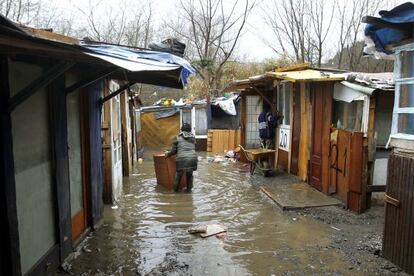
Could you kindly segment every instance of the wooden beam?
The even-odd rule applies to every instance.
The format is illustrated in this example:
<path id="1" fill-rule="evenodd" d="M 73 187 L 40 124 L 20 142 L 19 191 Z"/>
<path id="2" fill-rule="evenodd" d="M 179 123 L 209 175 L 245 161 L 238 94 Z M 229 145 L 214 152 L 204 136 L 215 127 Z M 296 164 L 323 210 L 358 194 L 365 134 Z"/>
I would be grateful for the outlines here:
<path id="1" fill-rule="evenodd" d="M 120 87 L 120 88 L 113 92 L 108 95 L 107 95 L 99 100 L 99 102 L 101 105 L 105 103 L 107 101 L 118 95 L 124 91 L 125 90 L 129 88 L 133 85 L 135 84 L 135 82 L 131 82 L 129 83 L 124 85 Z"/>
<path id="2" fill-rule="evenodd" d="M 310 63 L 301 63 L 297 64 L 293 64 L 293 65 L 282 68 L 278 68 L 274 71 L 276 72 L 280 72 L 297 71 L 307 69 L 310 67 Z"/>
<path id="3" fill-rule="evenodd" d="M 273 112 L 277 111 L 276 110 L 276 105 L 261 92 L 257 87 L 253 86 L 254 90 L 270 105 Z"/>
<path id="4" fill-rule="evenodd" d="M 71 223 L 70 192 L 69 165 L 68 146 L 67 119 L 65 84 L 65 76 L 62 75 L 49 86 L 49 110 L 51 126 L 52 147 L 53 159 L 53 177 L 55 188 L 55 192 L 57 208 L 57 231 L 59 243 L 59 255 L 61 263 L 72 251 Z"/>
<path id="5" fill-rule="evenodd" d="M 70 93 L 87 86 L 92 84 L 93 83 L 106 77 L 119 70 L 119 68 L 115 68 L 111 67 L 99 72 L 72 85 L 66 88 L 66 93 Z"/>
<path id="6" fill-rule="evenodd" d="M 11 118 L 8 108 L 8 104 L 10 93 L 9 84 L 8 63 L 7 59 L 1 59 L 0 64 L 0 142 L 0 219 L 2 227 L 2 234 L 0 237 L 1 248 L 0 253 L 0 275 L 21 275 L 20 252 L 20 248 L 16 199 L 15 170 L 14 166 L 13 145 Z"/>
<path id="7" fill-rule="evenodd" d="M 22 103 L 27 99 L 38 91 L 46 86 L 52 82 L 57 78 L 64 73 L 76 63 L 72 61 L 70 62 L 65 61 L 61 61 L 50 68 L 44 73 L 39 77 L 31 82 L 31 83 L 21 90 L 14 96 L 9 100 L 9 111 L 13 111 L 16 107 Z"/>
<path id="8" fill-rule="evenodd" d="M 368 185 L 367 188 L 367 193 L 376 192 L 385 192 L 386 190 L 386 185 Z"/>

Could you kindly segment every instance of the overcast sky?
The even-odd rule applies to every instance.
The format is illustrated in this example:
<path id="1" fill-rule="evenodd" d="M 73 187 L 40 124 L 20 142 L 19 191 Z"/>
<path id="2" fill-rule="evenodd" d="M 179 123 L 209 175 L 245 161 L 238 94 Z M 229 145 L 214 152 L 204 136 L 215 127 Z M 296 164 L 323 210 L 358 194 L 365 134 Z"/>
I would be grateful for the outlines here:
<path id="1" fill-rule="evenodd" d="M 240 40 L 237 55 L 241 56 L 245 59 L 252 61 L 261 61 L 267 58 L 276 58 L 275 54 L 270 47 L 269 48 L 263 40 L 272 38 L 271 30 L 264 24 L 263 17 L 263 10 L 266 6 L 268 1 L 273 1 L 271 0 L 257 0 L 259 4 L 250 16 L 247 23 L 245 30 Z M 158 26 L 166 18 L 177 16 L 176 4 L 178 0 L 152 0 L 153 9 L 155 24 Z M 100 1 L 98 0 L 49 0 L 54 1 L 54 5 L 64 12 L 68 12 L 79 13 L 79 9 L 87 9 L 89 1 L 95 3 Z M 398 0 L 385 0 L 385 5 L 389 8 L 406 1 Z M 331 44 L 338 40 L 335 26 L 333 26 L 329 40 Z M 117 5 L 118 1 L 99 0 L 102 1 L 102 5 Z M 134 3 L 133 8 L 139 8 L 140 0 L 129 0 L 129 3 Z M 241 9 L 243 8 L 242 4 L 246 0 L 239 0 Z M 340 1 L 348 1 L 346 0 L 337 0 Z"/>

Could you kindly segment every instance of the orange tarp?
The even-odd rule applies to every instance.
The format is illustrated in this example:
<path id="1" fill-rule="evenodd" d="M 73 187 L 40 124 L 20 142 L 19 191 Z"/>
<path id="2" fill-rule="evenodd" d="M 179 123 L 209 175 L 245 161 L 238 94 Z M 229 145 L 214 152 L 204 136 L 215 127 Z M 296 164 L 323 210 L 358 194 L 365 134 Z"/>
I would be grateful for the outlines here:
<path id="1" fill-rule="evenodd" d="M 149 112 L 147 113 L 141 113 L 141 129 L 142 145 L 147 148 L 156 149 L 169 149 L 179 132 L 180 126 L 180 118 L 179 113 L 171 117 L 156 120 L 153 112 Z"/>

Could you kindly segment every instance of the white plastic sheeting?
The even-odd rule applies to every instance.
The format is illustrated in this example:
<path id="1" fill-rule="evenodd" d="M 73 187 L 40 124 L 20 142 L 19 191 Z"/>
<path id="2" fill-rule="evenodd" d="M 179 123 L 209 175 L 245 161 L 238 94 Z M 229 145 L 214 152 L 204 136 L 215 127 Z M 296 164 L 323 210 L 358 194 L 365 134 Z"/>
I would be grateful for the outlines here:
<path id="1" fill-rule="evenodd" d="M 362 87 L 359 85 L 346 82 L 345 83 L 354 85 L 355 90 L 348 85 L 344 85 L 342 81 L 341 83 L 334 83 L 334 91 L 333 98 L 336 100 L 343 101 L 349 103 L 353 101 L 363 101 L 363 108 L 361 124 L 361 132 L 363 132 L 365 137 L 367 134 L 368 128 L 369 112 L 369 108 L 370 96 L 375 89 L 370 88 L 366 87 Z M 356 91 L 357 87 L 361 87 L 361 90 L 357 90 Z"/>

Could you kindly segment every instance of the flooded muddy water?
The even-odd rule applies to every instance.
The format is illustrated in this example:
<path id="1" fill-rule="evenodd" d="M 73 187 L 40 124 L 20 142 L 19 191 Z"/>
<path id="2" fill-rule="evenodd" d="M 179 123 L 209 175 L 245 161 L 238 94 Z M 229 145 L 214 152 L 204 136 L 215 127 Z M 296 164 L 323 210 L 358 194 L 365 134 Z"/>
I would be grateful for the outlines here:
<path id="1" fill-rule="evenodd" d="M 205 154 L 199 162 L 199 169 L 194 176 L 195 181 L 192 193 L 174 193 L 157 186 L 153 164 L 150 157 L 146 158 L 143 164 L 137 165 L 134 174 L 125 179 L 122 197 L 116 207 L 106 206 L 104 224 L 80 246 L 81 250 L 69 263 L 69 270 L 76 275 L 165 275 L 277 275 L 328 274 L 339 275 L 356 274 L 355 270 L 351 272 L 348 264 L 340 253 L 329 248 L 331 228 L 322 223 L 305 217 L 285 213 L 257 189 L 263 177 L 259 175 L 251 176 L 247 173 L 241 171 L 237 164 L 227 163 L 208 163 Z M 196 235 L 189 234 L 187 230 L 191 225 L 218 223 L 228 229 L 227 236 L 219 238 L 214 236 L 204 239 Z M 278 181 L 276 176 L 272 181 Z"/>

